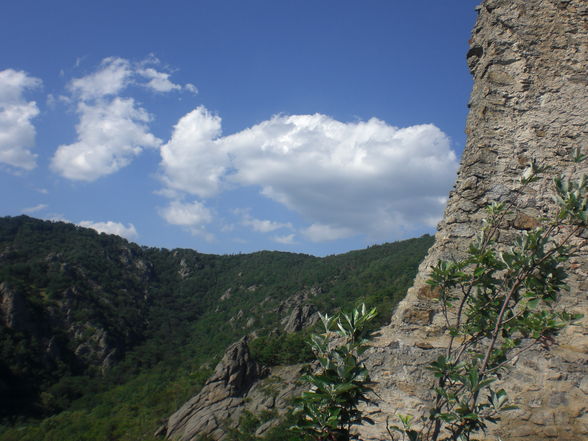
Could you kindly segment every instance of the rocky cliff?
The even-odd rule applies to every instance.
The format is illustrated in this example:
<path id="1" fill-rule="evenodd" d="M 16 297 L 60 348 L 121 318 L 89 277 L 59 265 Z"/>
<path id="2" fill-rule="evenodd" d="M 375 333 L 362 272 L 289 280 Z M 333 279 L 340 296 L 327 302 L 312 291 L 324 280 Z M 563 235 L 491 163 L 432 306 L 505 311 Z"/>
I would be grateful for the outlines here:
<path id="1" fill-rule="evenodd" d="M 214 439 L 218 439 L 224 432 L 223 425 L 235 423 L 243 410 L 244 398 L 254 382 L 265 376 L 262 368 L 251 359 L 247 344 L 247 339 L 243 338 L 228 348 L 223 358 L 216 367 L 214 373 L 207 381 L 202 391 L 186 403 L 170 417 L 167 423 L 159 429 L 157 434 L 165 434 L 166 436 L 187 441 L 195 438 L 200 434 L 206 433 Z"/>
<path id="2" fill-rule="evenodd" d="M 262 366 L 252 359 L 248 345 L 248 337 L 244 337 L 230 346 L 201 391 L 194 396 L 172 415 L 154 435 L 184 441 L 197 440 L 199 436 L 205 435 L 214 440 L 225 439 L 229 429 L 238 426 L 240 418 L 245 412 L 255 415 L 266 414 L 278 417 L 288 409 L 288 401 L 302 392 L 303 388 L 297 381 L 303 365 L 291 366 L 275 366 L 271 368 Z M 296 332 L 313 325 L 319 319 L 314 307 L 308 300 L 320 293 L 320 288 L 305 289 L 282 302 L 277 308 L 280 316 L 284 316 L 281 322 L 283 332 L 290 333 Z M 278 418 L 271 418 L 257 430 L 256 435 L 260 435 L 276 424 Z"/>
<path id="3" fill-rule="evenodd" d="M 366 409 L 377 424 L 360 428 L 364 440 L 387 439 L 385 420 L 397 413 L 423 413 L 430 395 L 431 376 L 423 367 L 443 349 L 448 339 L 440 317 L 435 308 L 434 295 L 424 282 L 431 266 L 441 258 L 447 259 L 462 254 L 468 242 L 480 228 L 484 205 L 492 201 L 508 201 L 513 198 L 517 180 L 530 160 L 550 167 L 550 173 L 557 175 L 563 170 L 571 170 L 570 153 L 577 146 L 588 150 L 588 2 L 580 0 L 486 0 L 478 8 L 478 18 L 473 32 L 467 59 L 474 81 L 466 130 L 468 138 L 456 184 L 450 196 L 444 217 L 438 228 L 435 244 L 422 264 L 413 287 L 396 311 L 391 324 L 374 343 L 369 361 L 381 400 L 379 406 Z M 490 434 L 488 439 L 529 440 L 586 440 L 588 434 L 588 249 L 571 261 L 570 291 L 563 296 L 560 306 L 586 315 L 580 325 L 568 328 L 550 349 L 538 349 L 518 361 L 504 386 L 520 409 L 510 412 Z M 519 200 L 524 211 L 510 219 L 510 228 L 502 232 L 501 238 L 507 244 L 514 231 L 533 227 L 539 218 L 549 212 L 552 203 L 550 190 L 543 182 L 531 187 Z M 587 173 L 587 169 L 572 169 L 576 175 Z"/>

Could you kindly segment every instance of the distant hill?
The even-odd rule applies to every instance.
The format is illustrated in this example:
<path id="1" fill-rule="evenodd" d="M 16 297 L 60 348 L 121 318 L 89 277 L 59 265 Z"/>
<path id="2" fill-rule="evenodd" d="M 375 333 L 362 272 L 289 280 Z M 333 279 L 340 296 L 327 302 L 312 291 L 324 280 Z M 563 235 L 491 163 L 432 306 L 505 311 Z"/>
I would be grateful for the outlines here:
<path id="1" fill-rule="evenodd" d="M 0 429 L 0 439 L 61 439 L 149 439 L 159 421 L 200 388 L 212 368 L 227 346 L 245 335 L 253 336 L 253 344 L 262 363 L 301 362 L 309 353 L 303 342 L 304 328 L 312 323 L 316 311 L 330 312 L 365 302 L 380 309 L 380 325 L 390 317 L 392 309 L 403 297 L 434 238 L 427 236 L 322 258 L 301 254 L 262 251 L 258 253 L 220 256 L 203 254 L 187 249 L 172 250 L 142 247 L 115 236 L 61 222 L 49 222 L 23 216 L 0 218 L 0 416 L 5 423 Z M 272 344 L 281 350 L 263 351 Z"/>

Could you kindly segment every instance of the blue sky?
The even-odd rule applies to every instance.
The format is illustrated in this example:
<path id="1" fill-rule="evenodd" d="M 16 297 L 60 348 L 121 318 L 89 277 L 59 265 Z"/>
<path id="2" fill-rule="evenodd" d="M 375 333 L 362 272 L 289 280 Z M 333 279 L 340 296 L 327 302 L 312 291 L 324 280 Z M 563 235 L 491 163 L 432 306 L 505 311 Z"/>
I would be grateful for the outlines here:
<path id="1" fill-rule="evenodd" d="M 38 218 L 67 221 L 123 236 L 145 246 L 192 248 L 207 253 L 235 253 L 271 249 L 325 255 L 433 232 L 454 179 L 465 140 L 464 130 L 471 79 L 464 62 L 478 1 L 462 0 L 336 0 L 210 0 L 40 1 L 24 0 L 3 3 L 0 26 L 0 216 L 26 214 Z"/>

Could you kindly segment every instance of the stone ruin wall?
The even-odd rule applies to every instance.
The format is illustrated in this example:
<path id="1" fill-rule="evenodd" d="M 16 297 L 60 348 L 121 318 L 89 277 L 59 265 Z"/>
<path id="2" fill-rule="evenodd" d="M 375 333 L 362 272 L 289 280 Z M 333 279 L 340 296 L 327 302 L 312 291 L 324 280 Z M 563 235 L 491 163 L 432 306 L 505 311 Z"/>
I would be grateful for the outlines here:
<path id="1" fill-rule="evenodd" d="M 549 165 L 551 175 L 558 175 L 564 170 L 572 170 L 576 176 L 588 172 L 588 168 L 578 169 L 570 160 L 570 152 L 579 146 L 588 152 L 588 0 L 485 0 L 478 8 L 478 18 L 473 32 L 467 59 L 474 81 L 466 130 L 468 138 L 456 184 L 450 196 L 444 217 L 438 228 L 435 243 L 421 266 L 413 287 L 395 313 L 390 326 L 382 330 L 369 356 L 369 364 L 375 380 L 379 405 L 365 409 L 377 423 L 360 429 L 363 440 L 388 440 L 384 421 L 396 413 L 426 413 L 425 401 L 431 397 L 432 378 L 423 367 L 441 352 L 448 340 L 430 291 L 424 283 L 429 269 L 440 258 L 458 257 L 479 229 L 484 206 L 491 201 L 508 201 L 514 197 L 519 177 L 531 159 L 542 165 Z M 504 386 L 520 409 L 508 412 L 501 423 L 488 434 L 488 439 L 496 440 L 496 434 L 504 440 L 542 440 L 579 441 L 588 439 L 588 248 L 571 262 L 570 292 L 564 294 L 560 306 L 586 315 L 579 325 L 566 329 L 550 349 L 538 349 L 521 356 Z M 520 201 L 524 212 L 510 218 L 510 229 L 501 233 L 501 239 L 507 244 L 516 231 L 531 228 L 551 207 L 551 186 L 540 181 L 527 190 Z"/>

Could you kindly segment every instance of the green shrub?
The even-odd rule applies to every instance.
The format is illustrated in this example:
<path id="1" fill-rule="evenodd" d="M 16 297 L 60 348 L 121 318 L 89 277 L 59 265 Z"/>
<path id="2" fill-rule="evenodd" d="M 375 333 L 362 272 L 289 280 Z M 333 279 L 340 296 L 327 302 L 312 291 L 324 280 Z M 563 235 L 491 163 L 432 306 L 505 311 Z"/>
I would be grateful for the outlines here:
<path id="1" fill-rule="evenodd" d="M 357 408 L 360 403 L 369 401 L 367 394 L 371 390 L 369 373 L 363 362 L 362 355 L 368 347 L 366 343 L 369 332 L 366 325 L 377 316 L 375 308 L 368 311 L 364 305 L 351 313 L 333 317 L 320 315 L 324 328 L 324 333 L 311 335 L 311 345 L 319 366 L 318 371 L 301 377 L 310 385 L 309 390 L 303 393 L 297 401 L 294 413 L 299 416 L 295 429 L 317 441 L 348 441 L 351 437 L 350 430 L 353 425 L 371 421 Z"/>

